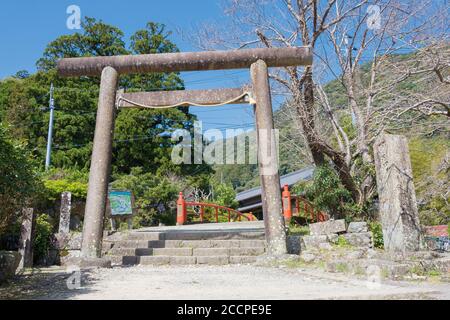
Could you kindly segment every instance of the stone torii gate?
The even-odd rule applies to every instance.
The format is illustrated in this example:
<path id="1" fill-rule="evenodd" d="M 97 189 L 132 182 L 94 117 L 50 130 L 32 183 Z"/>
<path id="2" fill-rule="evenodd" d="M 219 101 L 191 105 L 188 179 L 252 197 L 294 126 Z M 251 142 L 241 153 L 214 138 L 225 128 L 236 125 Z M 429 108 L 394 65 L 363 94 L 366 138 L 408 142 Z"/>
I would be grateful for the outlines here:
<path id="1" fill-rule="evenodd" d="M 137 107 L 145 105 L 158 106 L 175 105 L 186 100 L 201 105 L 209 105 L 229 101 L 236 103 L 250 103 L 244 98 L 233 101 L 243 93 L 244 89 L 230 89 L 125 93 L 116 98 L 119 75 L 156 72 L 170 72 L 235 69 L 250 68 L 256 123 L 258 150 L 258 159 L 262 191 L 263 214 L 269 254 L 277 255 L 286 253 L 286 242 L 285 227 L 282 211 L 277 159 L 274 155 L 267 165 L 267 152 L 261 152 L 261 144 L 266 143 L 272 155 L 276 154 L 272 106 L 268 74 L 268 67 L 285 67 L 312 64 L 312 50 L 308 47 L 290 47 L 288 48 L 272 48 L 182 53 L 174 53 L 77 58 L 68 58 L 60 60 L 57 67 L 59 75 L 64 77 L 101 75 L 100 89 L 86 206 L 84 219 L 81 255 L 84 260 L 94 260 L 101 257 L 101 249 L 103 230 L 103 220 L 105 211 L 110 170 L 116 101 L 121 100 L 119 107 Z M 263 137 L 260 132 L 265 130 L 268 134 Z"/>

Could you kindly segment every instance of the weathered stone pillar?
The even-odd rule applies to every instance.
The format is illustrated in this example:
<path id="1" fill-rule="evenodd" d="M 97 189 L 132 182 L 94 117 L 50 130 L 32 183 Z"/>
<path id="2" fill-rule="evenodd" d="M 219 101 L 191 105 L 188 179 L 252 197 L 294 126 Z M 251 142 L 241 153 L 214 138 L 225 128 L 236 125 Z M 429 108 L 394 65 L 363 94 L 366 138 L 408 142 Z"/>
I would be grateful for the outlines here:
<path id="1" fill-rule="evenodd" d="M 118 80 L 118 74 L 116 70 L 110 67 L 105 67 L 102 71 L 95 132 L 91 162 L 89 181 L 83 227 L 83 236 L 81 252 L 82 258 L 97 258 L 101 257 L 101 249 L 103 230 L 103 221 L 105 213 L 108 186 L 110 171 L 115 111 L 115 103 Z"/>
<path id="2" fill-rule="evenodd" d="M 29 268 L 33 266 L 33 239 L 35 223 L 34 208 L 24 208 L 22 211 L 22 221 L 20 233 L 21 233 L 19 247 L 19 251 L 21 258 L 18 269 Z"/>
<path id="3" fill-rule="evenodd" d="M 375 143 L 374 148 L 374 155 L 376 168 L 377 184 L 380 206 L 380 215 L 383 232 L 384 244 L 385 249 L 392 252 L 397 252 L 414 251 L 419 250 L 420 244 L 420 226 L 411 166 L 409 154 L 408 143 L 406 137 L 398 135 L 382 134 Z"/>
<path id="4" fill-rule="evenodd" d="M 267 66 L 264 61 L 260 60 L 251 65 L 251 75 L 256 104 L 255 112 L 258 149 L 258 160 L 260 175 L 262 194 L 261 193 L 265 231 L 269 254 L 278 255 L 287 253 L 285 225 L 282 210 L 280 184 L 280 180 L 278 172 L 278 155 L 276 141 L 276 136 L 274 128 L 272 106 Z"/>
<path id="5" fill-rule="evenodd" d="M 60 217 L 59 222 L 59 227 L 58 232 L 56 235 L 58 249 L 63 249 L 67 245 L 70 235 L 70 225 L 71 203 L 71 192 L 63 192 L 61 195 Z"/>
<path id="6" fill-rule="evenodd" d="M 61 195 L 61 202 L 60 213 L 59 228 L 58 233 L 61 235 L 68 235 L 70 231 L 70 225 L 71 203 L 71 192 L 63 192 Z"/>

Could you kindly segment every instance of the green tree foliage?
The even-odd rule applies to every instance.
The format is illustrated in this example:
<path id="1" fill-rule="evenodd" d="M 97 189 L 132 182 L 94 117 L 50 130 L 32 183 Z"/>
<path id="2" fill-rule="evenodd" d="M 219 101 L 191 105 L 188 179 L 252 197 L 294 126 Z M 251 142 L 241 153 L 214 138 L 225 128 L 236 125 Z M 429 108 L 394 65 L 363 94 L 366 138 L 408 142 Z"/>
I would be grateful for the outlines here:
<path id="1" fill-rule="evenodd" d="M 37 63 L 39 71 L 31 76 L 22 71 L 15 76 L 0 82 L 0 118 L 13 126 L 14 136 L 27 140 L 30 149 L 36 158 L 44 159 L 45 155 L 49 113 L 47 108 L 48 104 L 50 83 L 54 83 L 55 89 L 54 97 L 56 105 L 53 144 L 52 165 L 61 168 L 74 168 L 82 170 L 89 168 L 95 124 L 99 77 L 86 77 L 63 79 L 57 76 L 55 68 L 57 59 L 69 57 L 125 55 L 139 53 L 152 53 L 177 52 L 178 48 L 169 40 L 170 32 L 166 31 L 165 26 L 157 23 L 148 23 L 144 29 L 136 31 L 130 38 L 130 47 L 126 48 L 123 32 L 118 28 L 92 18 L 87 18 L 82 22 L 83 32 L 58 37 L 47 46 L 42 57 Z M 114 149 L 114 171 L 129 174 L 131 167 L 141 166 L 148 170 L 154 171 L 164 162 L 168 160 L 174 142 L 169 139 L 171 132 L 179 128 L 191 129 L 194 118 L 186 108 L 165 110 L 124 110 L 117 113 Z M 125 76 L 121 77 L 119 86 L 127 91 L 180 90 L 185 88 L 178 73 L 150 73 L 152 74 Z"/>
<path id="2" fill-rule="evenodd" d="M 13 140 L 2 123 L 0 123 L 0 235 L 14 219 L 18 217 L 23 207 L 32 203 L 36 194 L 40 188 L 39 180 L 32 161 L 24 145 Z"/>
<path id="3" fill-rule="evenodd" d="M 222 184 L 217 184 L 214 188 L 214 193 L 213 202 L 216 204 L 232 208 L 237 208 L 238 204 L 239 203 L 235 200 L 236 194 L 236 193 L 231 184 L 220 183 Z"/>

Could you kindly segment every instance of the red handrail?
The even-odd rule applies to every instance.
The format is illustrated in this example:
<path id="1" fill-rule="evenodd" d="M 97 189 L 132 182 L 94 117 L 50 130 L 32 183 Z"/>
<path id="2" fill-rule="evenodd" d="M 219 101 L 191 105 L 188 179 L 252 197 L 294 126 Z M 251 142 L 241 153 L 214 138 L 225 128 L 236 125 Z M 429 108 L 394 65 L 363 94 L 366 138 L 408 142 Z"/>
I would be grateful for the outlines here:
<path id="1" fill-rule="evenodd" d="M 188 206 L 193 207 L 200 207 L 200 221 L 203 222 L 204 218 L 204 212 L 205 208 L 214 208 L 215 219 L 217 223 L 218 222 L 219 214 L 220 210 L 227 212 L 228 216 L 228 221 L 231 222 L 231 214 L 234 213 L 238 216 L 238 220 L 241 221 L 242 216 L 243 217 L 249 221 L 252 221 L 253 219 L 247 216 L 243 213 L 234 209 L 227 207 L 211 203 L 185 201 L 185 206 L 188 207 Z"/>
<path id="2" fill-rule="evenodd" d="M 198 202 L 192 201 L 185 201 L 185 200 L 181 191 L 177 203 L 177 225 L 183 224 L 187 222 L 187 207 L 199 207 L 200 211 L 199 213 L 200 217 L 200 222 L 204 222 L 205 208 L 214 208 L 214 213 L 216 222 L 219 222 L 219 212 L 224 211 L 228 213 L 228 221 L 231 222 L 231 217 L 232 213 L 237 214 L 237 220 L 241 221 L 243 217 L 249 221 L 253 221 L 253 215 L 249 212 L 250 216 L 247 215 L 237 210 L 227 207 L 211 203 Z"/>
<path id="3" fill-rule="evenodd" d="M 298 195 L 291 195 L 289 190 L 289 186 L 287 184 L 283 186 L 282 199 L 283 215 L 285 219 L 286 223 L 289 223 L 293 215 L 300 216 L 300 203 L 303 202 L 303 217 L 308 220 L 309 219 L 313 222 L 325 221 L 329 219 L 328 214 L 320 210 L 316 209 L 312 203 L 306 199 Z M 295 210 L 293 210 L 292 205 L 292 200 L 295 200 Z M 310 218 L 307 218 L 309 214 Z"/>
<path id="4" fill-rule="evenodd" d="M 291 195 L 291 198 L 295 200 L 295 210 L 293 213 L 294 216 L 301 216 L 301 209 L 300 205 L 303 201 L 303 215 L 307 220 L 309 214 L 309 219 L 314 222 L 322 222 L 330 219 L 327 213 L 318 209 L 315 209 L 315 207 L 311 202 L 304 198 L 298 195 Z"/>

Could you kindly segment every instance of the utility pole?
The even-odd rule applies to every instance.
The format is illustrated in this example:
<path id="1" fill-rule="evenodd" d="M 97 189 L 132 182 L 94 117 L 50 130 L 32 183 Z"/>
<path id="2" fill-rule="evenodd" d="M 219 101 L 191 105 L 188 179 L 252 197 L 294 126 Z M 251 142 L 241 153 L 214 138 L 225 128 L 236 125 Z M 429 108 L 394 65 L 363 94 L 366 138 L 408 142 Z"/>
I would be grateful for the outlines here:
<path id="1" fill-rule="evenodd" d="M 54 112 L 54 105 L 53 92 L 54 90 L 53 83 L 51 83 L 50 92 L 50 97 L 49 104 L 50 114 L 48 132 L 47 146 L 46 155 L 45 168 L 47 171 L 50 165 L 51 153 L 52 138 L 53 132 Z"/>

